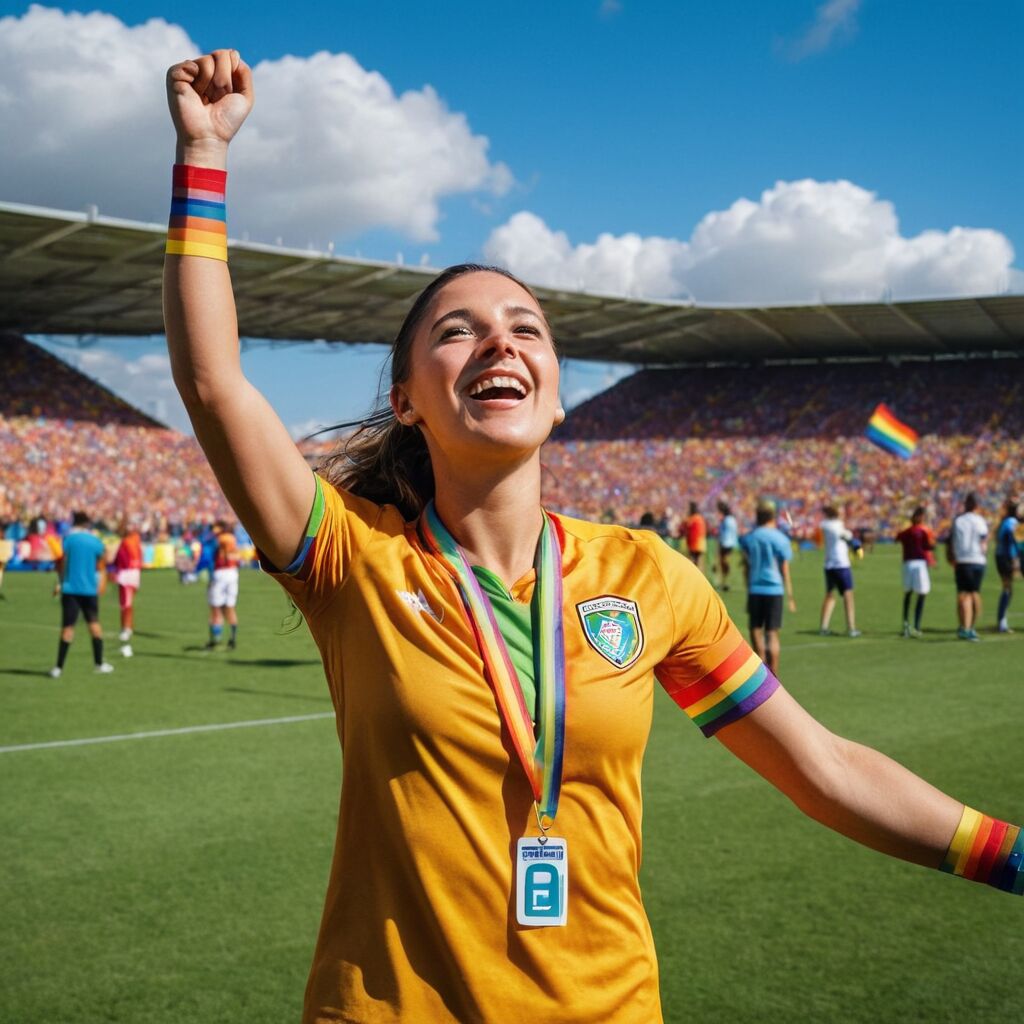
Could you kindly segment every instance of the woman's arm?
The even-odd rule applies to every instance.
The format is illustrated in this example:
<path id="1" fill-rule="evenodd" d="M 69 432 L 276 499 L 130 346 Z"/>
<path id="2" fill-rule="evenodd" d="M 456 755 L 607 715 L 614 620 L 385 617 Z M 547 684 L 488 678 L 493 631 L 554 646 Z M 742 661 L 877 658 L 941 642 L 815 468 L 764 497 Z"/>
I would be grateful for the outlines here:
<path id="1" fill-rule="evenodd" d="M 782 688 L 753 712 L 716 733 L 726 747 L 786 795 L 808 816 L 852 839 L 881 852 L 929 867 L 940 868 L 963 814 L 964 805 L 946 795 L 894 761 L 872 749 L 834 735 L 811 716 Z"/>
<path id="2" fill-rule="evenodd" d="M 236 312 L 228 267 L 222 260 L 193 255 L 167 255 L 164 270 L 164 320 L 173 375 L 199 441 L 227 499 L 260 550 L 278 567 L 290 563 L 300 543 L 314 498 L 315 485 L 308 466 L 268 401 L 245 379 L 241 367 Z M 225 171 L 229 144 L 253 106 L 252 72 L 234 50 L 220 50 L 173 66 L 167 73 L 168 102 L 177 134 L 177 163 Z"/>

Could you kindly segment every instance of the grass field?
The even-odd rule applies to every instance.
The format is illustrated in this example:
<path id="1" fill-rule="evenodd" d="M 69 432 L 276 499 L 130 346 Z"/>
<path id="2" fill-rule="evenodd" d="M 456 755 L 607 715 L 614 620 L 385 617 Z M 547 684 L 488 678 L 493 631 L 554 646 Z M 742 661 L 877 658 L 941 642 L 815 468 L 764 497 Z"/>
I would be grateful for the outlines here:
<path id="1" fill-rule="evenodd" d="M 206 654 L 204 590 L 179 585 L 174 573 L 148 573 L 139 600 L 134 659 L 118 657 L 116 598 L 108 593 L 103 611 L 113 676 L 93 676 L 86 633 L 80 629 L 62 680 L 46 678 L 56 648 L 58 608 L 50 596 L 53 576 L 9 574 L 0 611 L 0 1022 L 198 1024 L 297 1021 L 331 855 L 339 784 L 339 753 L 331 719 L 330 704 L 316 652 L 304 629 L 284 635 L 285 600 L 272 582 L 254 573 L 243 574 L 239 651 Z M 1021 1014 L 1024 901 L 867 852 L 809 822 L 715 742 L 708 742 L 660 692 L 645 770 L 645 897 L 658 943 L 666 1021 L 988 1022 L 1015 1019 Z M 1010 618 L 1022 631 L 969 644 L 955 640 L 951 571 L 939 566 L 921 641 L 898 638 L 900 598 L 897 552 L 883 547 L 856 567 L 860 640 L 817 636 L 822 556 L 802 553 L 794 565 L 799 612 L 784 623 L 781 677 L 798 698 L 834 730 L 881 748 L 954 795 L 991 814 L 1024 821 L 1024 589 Z M 73 746 L 9 749 L 27 744 L 182 729 L 202 725 L 300 718 L 304 720 Z M 997 584 L 992 570 L 986 584 L 986 625 L 992 624 Z M 741 623 L 742 597 L 733 591 L 727 601 Z"/>

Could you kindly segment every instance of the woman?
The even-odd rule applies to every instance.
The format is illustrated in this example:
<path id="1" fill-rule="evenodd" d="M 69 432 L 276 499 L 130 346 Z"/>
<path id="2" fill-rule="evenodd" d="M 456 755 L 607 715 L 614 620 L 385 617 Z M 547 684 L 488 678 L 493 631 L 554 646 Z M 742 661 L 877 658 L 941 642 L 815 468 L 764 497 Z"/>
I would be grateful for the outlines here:
<path id="1" fill-rule="evenodd" d="M 305 1002 L 304 1021 L 515 1022 L 527 1019 L 649 1023 L 661 1019 L 654 951 L 636 880 L 640 853 L 640 765 L 651 718 L 654 673 L 692 718 L 817 819 L 873 848 L 928 866 L 978 875 L 977 837 L 999 837 L 983 875 L 1011 888 L 1019 882 L 1020 831 L 976 814 L 881 755 L 832 735 L 803 711 L 750 651 L 699 570 L 649 532 L 585 523 L 547 513 L 540 504 L 540 446 L 563 414 L 558 402 L 558 365 L 545 315 L 529 289 L 502 271 L 454 267 L 435 280 L 414 303 L 394 345 L 390 407 L 370 421 L 324 479 L 312 475 L 274 412 L 242 375 L 220 204 L 228 146 L 253 103 L 251 73 L 233 50 L 177 64 L 168 72 L 169 100 L 178 135 L 177 185 L 165 269 L 165 318 L 175 379 L 223 491 L 274 572 L 302 610 L 323 657 L 343 750 L 344 781 L 334 862 Z"/>

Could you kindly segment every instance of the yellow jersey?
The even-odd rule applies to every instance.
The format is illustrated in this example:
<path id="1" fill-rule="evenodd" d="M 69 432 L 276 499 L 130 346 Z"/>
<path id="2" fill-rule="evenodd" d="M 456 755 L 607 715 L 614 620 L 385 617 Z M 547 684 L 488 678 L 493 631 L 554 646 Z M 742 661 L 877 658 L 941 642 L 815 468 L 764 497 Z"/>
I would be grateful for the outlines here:
<path id="1" fill-rule="evenodd" d="M 651 724 L 655 676 L 708 734 L 767 699 L 778 684 L 750 651 L 701 572 L 652 533 L 552 516 L 562 545 L 563 613 L 567 680 L 564 763 L 560 805 L 552 834 L 566 838 L 571 865 L 566 926 L 536 929 L 516 924 L 513 859 L 518 838 L 538 835 L 531 788 L 503 724 L 454 579 L 398 511 L 342 492 L 318 478 L 317 497 L 303 549 L 290 567 L 274 573 L 302 611 L 322 656 L 342 749 L 343 781 L 336 843 L 323 916 L 305 999 L 303 1022 L 349 1021 L 364 1024 L 521 1024 L 525 1020 L 653 1024 L 661 1019 L 655 950 L 638 883 L 641 854 L 641 763 Z M 528 603 L 534 584 L 533 570 L 509 588 L 514 598 Z"/>

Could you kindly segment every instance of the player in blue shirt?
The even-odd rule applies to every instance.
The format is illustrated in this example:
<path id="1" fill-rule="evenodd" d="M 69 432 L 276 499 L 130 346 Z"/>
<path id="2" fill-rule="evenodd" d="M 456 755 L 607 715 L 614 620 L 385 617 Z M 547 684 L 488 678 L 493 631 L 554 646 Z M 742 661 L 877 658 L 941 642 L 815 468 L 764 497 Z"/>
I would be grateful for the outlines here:
<path id="1" fill-rule="evenodd" d="M 1002 590 L 999 600 L 997 619 L 998 623 L 997 628 L 1000 633 L 1012 632 L 1007 619 L 1007 613 L 1012 597 L 1014 575 L 1019 559 L 1017 532 L 1019 525 L 1018 501 L 1014 498 L 1008 498 L 1005 505 L 1005 514 L 997 529 L 995 556 L 996 566 L 1002 581 Z"/>
<path id="2" fill-rule="evenodd" d="M 102 630 L 98 613 L 98 600 L 106 551 L 101 540 L 92 532 L 89 516 L 83 512 L 74 512 L 72 530 L 64 538 L 63 552 L 57 563 L 58 581 L 56 592 L 60 592 L 62 609 L 62 625 L 56 665 L 49 674 L 53 679 L 61 676 L 68 650 L 74 637 L 74 629 L 80 612 L 84 615 L 92 640 L 92 647 L 96 672 L 103 674 L 113 672 L 113 666 L 104 661 Z"/>
<path id="3" fill-rule="evenodd" d="M 739 544 L 743 554 L 748 593 L 747 607 L 752 647 L 773 673 L 777 673 L 780 649 L 779 633 L 783 612 L 783 595 L 787 596 L 790 612 L 796 611 L 789 566 L 793 551 L 790 541 L 776 526 L 776 508 L 774 502 L 763 500 L 758 505 L 756 511 L 757 528 L 739 539 Z"/>

